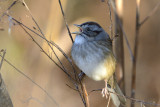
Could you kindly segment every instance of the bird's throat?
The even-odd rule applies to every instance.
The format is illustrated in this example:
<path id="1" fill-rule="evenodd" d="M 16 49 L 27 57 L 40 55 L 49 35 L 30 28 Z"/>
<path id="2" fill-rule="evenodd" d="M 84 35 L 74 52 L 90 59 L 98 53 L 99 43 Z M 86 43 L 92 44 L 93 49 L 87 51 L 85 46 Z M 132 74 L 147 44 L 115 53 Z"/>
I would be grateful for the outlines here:
<path id="1" fill-rule="evenodd" d="M 82 43 L 86 42 L 86 40 L 83 36 L 79 35 L 77 35 L 74 42 L 76 44 L 84 44 Z"/>

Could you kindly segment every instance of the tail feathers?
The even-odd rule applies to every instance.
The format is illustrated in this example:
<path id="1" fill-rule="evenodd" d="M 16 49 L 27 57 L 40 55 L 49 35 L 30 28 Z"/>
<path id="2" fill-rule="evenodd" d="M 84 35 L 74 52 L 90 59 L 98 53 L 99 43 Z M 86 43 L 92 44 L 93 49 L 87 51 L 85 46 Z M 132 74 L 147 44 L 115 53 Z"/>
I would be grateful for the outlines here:
<path id="1" fill-rule="evenodd" d="M 120 105 L 121 104 L 119 99 L 117 95 L 115 94 L 114 93 L 116 93 L 114 89 L 110 88 L 107 89 L 111 92 L 114 92 L 109 94 L 111 95 L 111 98 L 113 102 L 116 107 L 119 107 Z"/>
<path id="2" fill-rule="evenodd" d="M 111 93 L 111 98 L 113 102 L 116 107 L 122 106 L 123 107 L 126 105 L 126 99 L 123 94 L 115 79 L 111 78 L 110 81 L 109 80 L 110 83 L 109 83 L 110 85 L 112 87 L 108 87 L 108 90 L 113 93 Z M 111 81 L 113 82 L 113 86 L 110 84 L 111 83 Z"/>
<path id="3" fill-rule="evenodd" d="M 119 93 L 118 97 L 120 101 L 122 106 L 125 106 L 126 104 L 126 97 L 125 99 L 124 95 L 121 90 L 117 83 L 115 81 L 115 91 L 118 95 Z"/>

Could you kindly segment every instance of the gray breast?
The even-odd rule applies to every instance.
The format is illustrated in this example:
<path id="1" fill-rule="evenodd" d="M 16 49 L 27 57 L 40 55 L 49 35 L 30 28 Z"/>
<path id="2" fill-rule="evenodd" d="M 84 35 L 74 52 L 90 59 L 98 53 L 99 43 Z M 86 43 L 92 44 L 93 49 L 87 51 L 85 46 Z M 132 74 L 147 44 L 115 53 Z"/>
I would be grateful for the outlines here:
<path id="1" fill-rule="evenodd" d="M 106 55 L 104 54 L 107 52 L 103 52 L 106 50 L 100 48 L 102 48 L 102 45 L 99 49 L 99 46 L 94 42 L 96 41 L 91 41 L 93 42 L 88 42 L 81 44 L 73 44 L 71 54 L 73 59 L 75 63 L 79 68 L 80 69 L 84 72 L 86 73 L 87 72 L 91 72 L 94 67 L 95 67 L 104 60 Z M 106 51 L 108 51 L 107 49 Z"/>

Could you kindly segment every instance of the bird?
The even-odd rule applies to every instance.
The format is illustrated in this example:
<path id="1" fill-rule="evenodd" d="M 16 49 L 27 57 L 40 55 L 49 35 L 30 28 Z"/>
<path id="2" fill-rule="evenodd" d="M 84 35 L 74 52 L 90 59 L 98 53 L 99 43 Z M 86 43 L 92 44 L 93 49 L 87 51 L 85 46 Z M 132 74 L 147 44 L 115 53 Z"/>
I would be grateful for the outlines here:
<path id="1" fill-rule="evenodd" d="M 97 23 L 92 21 L 87 21 L 89 22 L 85 22 L 79 25 L 77 24 L 73 24 L 80 29 L 79 30 L 79 31 L 74 32 L 71 34 L 76 34 L 76 36 L 73 44 L 71 50 L 71 56 L 76 66 L 86 74 L 87 76 L 96 81 L 105 81 L 105 86 L 102 90 L 102 95 L 107 97 L 109 93 L 109 91 L 114 92 L 109 94 L 111 95 L 111 98 L 115 106 L 118 107 L 121 105 L 125 105 L 126 101 L 126 100 L 116 81 L 115 76 L 116 60 L 113 53 L 112 48 L 112 40 L 109 36 L 107 32 Z M 120 94 L 120 96 L 113 94 L 115 93 Z"/>

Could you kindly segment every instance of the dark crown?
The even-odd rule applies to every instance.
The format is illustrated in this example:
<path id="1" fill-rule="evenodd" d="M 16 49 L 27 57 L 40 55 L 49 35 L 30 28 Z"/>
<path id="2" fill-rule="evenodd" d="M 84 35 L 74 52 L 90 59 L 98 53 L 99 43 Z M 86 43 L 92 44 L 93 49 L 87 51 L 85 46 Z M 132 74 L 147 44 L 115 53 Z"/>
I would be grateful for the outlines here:
<path id="1" fill-rule="evenodd" d="M 90 21 L 91 22 L 86 22 L 81 24 L 81 26 L 89 24 L 87 25 L 95 25 L 101 28 L 101 27 L 98 23 Z"/>

